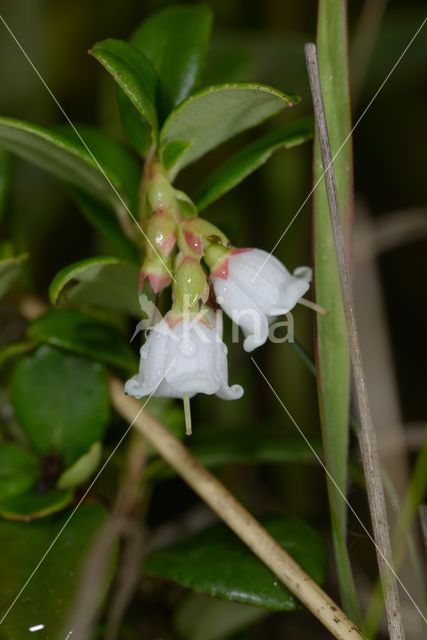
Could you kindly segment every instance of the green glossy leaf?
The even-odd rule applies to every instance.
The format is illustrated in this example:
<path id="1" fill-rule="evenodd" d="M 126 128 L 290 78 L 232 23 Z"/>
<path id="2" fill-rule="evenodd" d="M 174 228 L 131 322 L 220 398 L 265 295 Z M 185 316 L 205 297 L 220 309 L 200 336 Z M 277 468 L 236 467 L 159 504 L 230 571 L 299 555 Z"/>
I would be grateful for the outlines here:
<path id="1" fill-rule="evenodd" d="M 134 158 L 122 144 L 99 129 L 86 125 L 78 124 L 77 128 L 80 138 L 71 127 L 67 126 L 58 127 L 54 130 L 78 147 L 85 151 L 82 139 L 108 176 L 114 176 L 116 183 L 120 184 L 120 194 L 123 198 L 125 203 L 134 213 L 137 209 L 138 201 L 138 194 L 141 170 Z M 122 203 L 122 208 L 126 207 Z"/>
<path id="2" fill-rule="evenodd" d="M 125 234 L 117 218 L 118 215 L 127 216 L 127 212 L 123 211 L 119 213 L 114 211 L 109 205 L 103 203 L 82 191 L 75 188 L 70 188 L 69 191 L 73 199 L 85 217 L 104 238 L 112 244 L 120 257 L 130 261 L 138 261 L 139 253 L 136 246 Z M 139 234 L 141 232 L 136 228 L 135 234 Z"/>
<path id="3" fill-rule="evenodd" d="M 69 137 L 23 121 L 1 117 L 0 122 L 0 145 L 26 160 L 103 201 L 111 204 L 116 208 L 124 206 L 118 201 L 117 195 L 109 182 L 110 181 L 119 192 L 123 186 L 119 176 L 112 173 L 106 168 L 104 170 L 108 177 L 106 178 L 100 167 L 87 150 L 81 144 L 70 141 Z"/>
<path id="4" fill-rule="evenodd" d="M 33 486 L 39 475 L 39 467 L 37 457 L 29 450 L 15 444 L 7 442 L 0 442 L 0 502 L 5 499 L 25 492 Z"/>
<path id="5" fill-rule="evenodd" d="M 162 162 L 167 172 L 171 171 L 175 165 L 179 162 L 180 158 L 190 149 L 191 143 L 187 141 L 181 140 L 172 140 L 166 144 L 162 150 Z"/>
<path id="6" fill-rule="evenodd" d="M 173 140 L 186 141 L 192 145 L 181 155 L 175 165 L 170 171 L 171 177 L 175 177 L 180 169 L 193 162 L 212 149 L 244 130 L 256 126 L 285 108 L 300 101 L 297 96 L 287 94 L 266 85 L 241 82 L 205 87 L 185 100 L 169 115 L 161 131 L 161 143 L 162 149 Z"/>
<path id="7" fill-rule="evenodd" d="M 189 640 L 222 640 L 226 638 L 234 638 L 236 633 L 255 624 L 267 616 L 269 612 L 258 607 L 254 607 L 233 602 L 228 602 L 197 594 L 191 594 L 184 601 L 179 603 L 175 618 L 174 626 L 180 637 Z"/>
<path id="8" fill-rule="evenodd" d="M 43 518 L 62 510 L 71 503 L 74 493 L 70 490 L 55 490 L 39 493 L 35 490 L 9 497 L 0 501 L 0 516 L 8 520 L 29 522 L 36 519 Z"/>
<path id="9" fill-rule="evenodd" d="M 94 45 L 90 52 L 105 68 L 109 72 L 137 110 L 151 126 L 155 136 L 157 130 L 157 116 L 155 102 L 158 81 L 156 72 L 145 56 L 137 49 L 125 41 L 108 39 Z"/>
<path id="10" fill-rule="evenodd" d="M 198 83 L 208 46 L 212 21 L 212 10 L 206 5 L 200 4 L 193 6 L 176 4 L 157 12 L 144 21 L 131 37 L 131 43 L 143 53 L 157 71 L 160 80 L 163 111 L 166 114 L 189 95 L 194 87 Z"/>
<path id="11" fill-rule="evenodd" d="M 102 439 L 109 419 L 109 402 L 107 378 L 105 370 L 101 365 L 47 345 L 42 345 L 31 354 L 23 357 L 18 363 L 13 372 L 11 386 L 11 398 L 17 418 L 34 448 L 39 454 L 59 453 L 67 466 L 87 451 L 93 442 Z"/>
<path id="12" fill-rule="evenodd" d="M 298 603 L 285 586 L 280 583 L 273 574 L 226 526 L 221 524 L 209 528 L 189 538 L 182 542 L 149 554 L 144 563 L 144 570 L 146 574 L 172 580 L 199 593 L 204 593 L 226 600 L 230 600 L 278 611 L 295 609 Z M 325 551 L 322 541 L 317 532 L 305 523 L 296 519 L 284 517 L 276 517 L 263 521 L 264 526 L 279 543 L 319 584 L 323 581 L 325 568 Z"/>
<path id="13" fill-rule="evenodd" d="M 276 151 L 280 149 L 288 149 L 303 143 L 313 137 L 313 119 L 309 117 L 291 123 L 266 134 L 242 149 L 228 159 L 216 170 L 211 173 L 208 178 L 197 190 L 194 199 L 199 210 L 203 209 L 239 184 L 243 180 L 254 171 L 263 165 L 272 155 Z"/>
<path id="14" fill-rule="evenodd" d="M 136 152 L 140 155 L 144 157 L 150 148 L 151 142 L 151 130 L 149 125 L 145 119 L 133 105 L 119 86 L 116 86 L 116 97 L 121 121 L 129 142 Z"/>
<path id="15" fill-rule="evenodd" d="M 28 260 L 28 254 L 22 254 L 18 256 L 0 259 L 0 297 L 4 296 L 14 283 L 21 273 L 23 264 Z"/>
<path id="16" fill-rule="evenodd" d="M 31 323 L 27 331 L 29 337 L 35 342 L 41 342 L 53 345 L 72 352 L 86 356 L 97 362 L 102 362 L 119 368 L 127 372 L 137 371 L 137 359 L 127 340 L 113 327 L 81 312 L 73 309 L 52 309 Z"/>
<path id="17" fill-rule="evenodd" d="M 64 529 L 25 589 L 6 617 L 0 628 L 1 639 L 26 640 L 33 637 L 39 640 L 65 640 L 64 628 L 79 585 L 80 569 L 97 532 L 105 520 L 106 512 L 98 505 L 84 504 L 78 510 L 71 520 L 66 525 L 67 515 L 34 522 L 28 524 L 0 521 L 0 546 L 8 552 L 0 554 L 0 572 L 2 576 L 0 587 L 1 619 L 61 529 L 66 524 Z M 29 629 L 43 624 L 43 629 L 32 634 Z"/>
<path id="18" fill-rule="evenodd" d="M 94 442 L 87 453 L 83 454 L 74 464 L 63 472 L 59 478 L 57 483 L 58 489 L 72 489 L 78 487 L 89 479 L 93 474 L 99 465 L 102 457 L 102 446 L 101 442 Z"/>
<path id="19" fill-rule="evenodd" d="M 136 265 L 122 261 L 114 257 L 96 257 L 77 262 L 67 266 L 56 275 L 49 289 L 50 298 L 53 304 L 57 303 L 59 299 L 63 297 L 72 303 L 91 305 L 132 314 L 140 317 L 141 311 L 138 299 L 138 289 L 139 269 Z M 74 286 L 64 289 L 74 281 Z"/>
<path id="20" fill-rule="evenodd" d="M 342 600 L 345 610 L 356 624 L 360 623 L 360 613 L 346 544 L 347 524 L 347 506 L 341 495 L 347 493 L 348 463 L 350 380 L 350 366 L 347 334 L 333 237 L 324 180 L 314 190 L 314 214 L 315 280 L 316 302 L 329 311 L 327 317 L 316 313 L 317 331 L 317 356 L 319 401 L 325 461 L 334 483 L 328 481 L 328 489 L 336 562 Z M 339 0 L 321 0 L 319 6 L 318 31 L 318 50 L 320 74 L 332 152 L 334 156 L 351 130 L 351 120 L 347 55 L 347 23 L 343 3 Z M 334 162 L 337 189 L 344 227 L 348 230 L 352 213 L 352 146 L 350 141 L 341 150 Z M 316 185 L 323 173 L 317 137 L 315 143 L 314 174 L 313 180 Z"/>

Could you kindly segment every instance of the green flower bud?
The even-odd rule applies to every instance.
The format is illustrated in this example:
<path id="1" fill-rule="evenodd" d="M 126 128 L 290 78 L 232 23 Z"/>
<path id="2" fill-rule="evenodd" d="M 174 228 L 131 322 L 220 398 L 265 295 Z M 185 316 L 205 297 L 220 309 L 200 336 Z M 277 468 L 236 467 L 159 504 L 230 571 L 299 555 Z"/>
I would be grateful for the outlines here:
<path id="1" fill-rule="evenodd" d="M 199 301 L 206 302 L 209 295 L 209 287 L 204 269 L 201 265 L 199 260 L 190 256 L 184 256 L 174 274 L 175 281 L 173 287 L 173 297 L 175 305 L 184 310 L 193 310 L 198 307 Z"/>
<path id="2" fill-rule="evenodd" d="M 161 256 L 166 257 L 170 255 L 175 245 L 176 239 L 176 221 L 174 216 L 165 210 L 157 210 L 149 220 L 146 228 L 147 244 L 147 256 L 152 256 L 158 254 Z"/>
<path id="3" fill-rule="evenodd" d="M 176 208 L 175 190 L 165 176 L 160 173 L 157 173 L 150 181 L 147 193 L 148 201 L 153 211 L 156 212 L 169 211 Z"/>

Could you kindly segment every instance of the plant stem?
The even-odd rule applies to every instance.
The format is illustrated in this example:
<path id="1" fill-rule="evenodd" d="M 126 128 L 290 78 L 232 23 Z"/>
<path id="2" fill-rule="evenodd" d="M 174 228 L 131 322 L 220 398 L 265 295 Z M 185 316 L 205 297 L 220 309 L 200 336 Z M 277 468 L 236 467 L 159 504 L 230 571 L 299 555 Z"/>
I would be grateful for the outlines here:
<path id="1" fill-rule="evenodd" d="M 337 640 L 354 640 L 363 638 L 359 631 L 338 606 L 304 571 L 258 522 L 212 474 L 195 459 L 184 445 L 172 435 L 155 419 L 142 409 L 139 402 L 123 394 L 123 384 L 120 380 L 113 378 L 110 383 L 110 391 L 113 405 L 119 414 L 129 422 L 133 422 L 135 429 L 156 448 L 160 454 L 194 490 L 224 521 L 239 537 L 273 572 L 308 609 L 314 614 Z"/>
<path id="2" fill-rule="evenodd" d="M 332 158 L 319 74 L 316 45 L 309 43 L 304 46 L 318 134 L 333 234 L 348 335 L 349 345 L 361 427 L 359 435 L 359 441 L 367 488 L 369 504 L 377 553 L 378 564 L 384 593 L 388 625 L 391 640 L 403 640 L 404 636 L 396 577 L 391 565 L 392 558 L 390 536 L 388 526 L 384 492 L 380 472 L 380 464 L 376 436 L 371 417 L 360 347 L 352 291 L 350 281 L 350 273 L 347 261 L 344 236 L 341 223 Z"/>

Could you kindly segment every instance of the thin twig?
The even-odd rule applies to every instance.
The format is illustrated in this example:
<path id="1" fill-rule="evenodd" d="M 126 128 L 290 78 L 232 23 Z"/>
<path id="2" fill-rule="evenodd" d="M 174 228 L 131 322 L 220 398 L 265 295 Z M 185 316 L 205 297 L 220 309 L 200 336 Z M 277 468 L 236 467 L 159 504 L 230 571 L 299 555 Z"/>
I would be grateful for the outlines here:
<path id="1" fill-rule="evenodd" d="M 167 431 L 161 424 L 144 410 L 140 411 L 141 407 L 138 401 L 124 395 L 122 381 L 113 378 L 109 386 L 113 405 L 123 418 L 130 422 L 134 421 L 134 428 L 157 449 L 160 454 L 239 537 L 273 572 L 308 609 L 313 613 L 332 634 L 338 640 L 352 640 L 364 638 L 359 631 L 338 606 L 303 570 L 257 521 L 212 474 L 195 459 L 181 442 Z"/>
<path id="2" fill-rule="evenodd" d="M 391 640 L 403 640 L 405 636 L 402 623 L 399 597 L 395 575 L 391 565 L 392 560 L 390 536 L 388 526 L 384 492 L 380 472 L 380 464 L 376 436 L 372 420 L 368 399 L 366 383 L 360 348 L 349 269 L 347 261 L 344 236 L 340 217 L 336 186 L 319 72 L 316 47 L 312 42 L 304 46 L 315 115 L 316 125 L 319 141 L 334 240 L 348 334 L 350 352 L 361 428 L 359 434 L 359 441 L 366 482 L 370 510 L 379 568 L 384 594 L 388 625 Z"/>

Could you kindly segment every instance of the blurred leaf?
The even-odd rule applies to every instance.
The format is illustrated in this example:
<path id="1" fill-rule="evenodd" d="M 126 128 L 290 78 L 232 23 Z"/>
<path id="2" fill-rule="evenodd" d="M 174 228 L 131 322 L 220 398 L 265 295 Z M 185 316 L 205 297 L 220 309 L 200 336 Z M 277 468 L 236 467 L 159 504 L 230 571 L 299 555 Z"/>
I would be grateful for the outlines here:
<path id="1" fill-rule="evenodd" d="M 155 138 L 157 131 L 157 117 L 155 101 L 158 79 L 154 68 L 144 55 L 136 48 L 124 41 L 112 39 L 107 39 L 94 45 L 90 52 L 105 68 L 109 72 L 137 110 L 151 126 Z"/>
<path id="2" fill-rule="evenodd" d="M 115 328 L 77 310 L 67 309 L 52 309 L 31 323 L 27 331 L 29 337 L 36 342 L 43 342 L 88 357 L 94 361 L 101 362 L 117 367 L 127 372 L 134 372 L 138 367 L 138 361 L 132 349 L 127 341 Z"/>
<path id="3" fill-rule="evenodd" d="M 45 517 L 62 510 L 71 503 L 74 493 L 70 490 L 60 490 L 54 489 L 49 491 L 41 493 L 34 490 L 7 498 L 0 501 L 0 516 L 8 520 L 29 522 L 29 521 Z"/>
<path id="4" fill-rule="evenodd" d="M 0 147 L 0 220 L 2 217 L 5 209 L 7 196 L 9 185 L 9 158 L 7 153 Z"/>
<path id="5" fill-rule="evenodd" d="M 328 204 L 324 181 L 323 179 L 314 192 L 315 286 L 317 303 L 330 311 L 326 317 L 316 313 L 317 329 L 317 359 L 318 375 L 317 379 L 325 461 L 334 483 L 328 480 L 328 490 L 337 570 L 343 606 L 349 616 L 356 624 L 360 624 L 360 612 L 346 543 L 347 527 L 347 506 L 342 496 L 347 494 L 348 467 L 350 368 L 347 333 Z M 351 130 L 346 17 L 341 0 L 320 0 L 317 35 L 320 75 L 333 157 Z M 349 140 L 334 161 L 334 167 L 340 207 L 344 226 L 348 232 L 353 207 L 352 194 L 352 146 Z M 313 180 L 316 185 L 323 173 L 317 137 L 315 143 L 314 172 Z"/>
<path id="6" fill-rule="evenodd" d="M 314 461 L 314 457 L 311 451 L 300 437 L 284 437 L 284 435 L 261 424 L 258 429 L 250 428 L 239 428 L 233 429 L 217 427 L 205 430 L 201 433 L 197 430 L 192 436 L 190 446 L 192 453 L 200 463 L 210 469 L 226 465 L 237 464 L 265 464 L 310 463 Z M 147 468 L 148 475 L 152 474 L 162 478 L 174 475 L 175 471 L 159 458 L 156 458 Z M 312 439 L 311 443 L 316 450 L 320 450 L 322 444 Z M 184 427 L 180 425 L 179 435 L 183 435 Z M 159 411 L 159 419 L 164 420 L 163 416 Z M 152 408 L 150 400 L 150 413 L 153 413 Z M 182 410 L 180 412 L 182 423 Z"/>
<path id="7" fill-rule="evenodd" d="M 39 475 L 39 467 L 37 457 L 30 451 L 18 445 L 7 442 L 0 442 L 0 500 L 23 493 L 32 487 Z"/>
<path id="8" fill-rule="evenodd" d="M 274 575 L 225 525 L 221 524 L 209 528 L 179 543 L 152 553 L 146 557 L 143 569 L 146 574 L 171 580 L 200 593 L 205 593 L 222 599 L 235 601 L 277 611 L 284 610 L 294 610 L 297 606 L 297 601 L 288 590 Z M 325 552 L 322 540 L 316 531 L 303 522 L 296 519 L 281 516 L 267 519 L 263 523 L 267 530 L 319 584 L 324 580 L 325 564 Z"/>
<path id="9" fill-rule="evenodd" d="M 29 256 L 25 253 L 15 257 L 0 259 L 0 297 L 4 296 L 19 276 L 21 272 L 23 264 L 27 261 Z"/>
<path id="10" fill-rule="evenodd" d="M 214 32 L 208 58 L 208 62 L 204 77 L 207 84 L 214 84 L 233 81 L 238 81 L 244 78 L 254 82 L 261 81 L 281 89 L 289 87 L 305 100 L 310 98 L 310 93 L 304 55 L 304 44 L 312 37 L 310 33 L 296 32 L 292 30 L 276 32 L 257 29 L 240 29 L 222 29 Z"/>
<path id="11" fill-rule="evenodd" d="M 185 141 L 191 144 L 187 152 L 181 156 L 169 173 L 174 178 L 179 170 L 197 159 L 215 147 L 244 130 L 256 126 L 285 108 L 300 101 L 298 96 L 286 94 L 266 85 L 241 82 L 205 87 L 181 103 L 168 117 L 161 131 L 161 143 L 162 149 L 172 141 Z"/>
<path id="12" fill-rule="evenodd" d="M 398 60 L 411 37 L 418 30 L 426 16 L 423 3 L 413 5 L 407 3 L 389 6 L 383 16 L 373 52 L 370 58 L 365 79 L 362 86 L 362 90 L 365 100 L 370 100 L 389 73 L 394 64 Z M 388 100 L 392 99 L 391 94 L 399 95 L 408 91 L 414 86 L 419 86 L 425 76 L 425 62 L 427 55 L 427 42 L 425 37 L 417 37 L 405 53 L 404 64 L 398 64 L 393 71 L 393 81 L 385 83 L 383 90 L 388 96 Z M 357 51 L 352 50 L 352 67 L 359 63 Z"/>
<path id="13" fill-rule="evenodd" d="M 190 640 L 220 640 L 232 636 L 239 631 L 255 624 L 267 616 L 268 612 L 258 607 L 254 607 L 233 602 L 227 602 L 196 594 L 191 594 L 178 607 L 175 617 L 175 627 L 180 637 Z"/>
<path id="14" fill-rule="evenodd" d="M 99 465 L 102 457 L 102 442 L 94 442 L 91 446 L 87 453 L 83 454 L 74 464 L 63 472 L 59 478 L 57 483 L 58 489 L 72 489 L 78 487 L 87 481 L 93 474 Z"/>
<path id="15" fill-rule="evenodd" d="M 151 144 L 151 130 L 149 125 L 143 117 L 130 101 L 120 87 L 116 86 L 116 97 L 121 121 L 129 142 L 138 154 L 145 156 L 149 149 Z"/>
<path id="16" fill-rule="evenodd" d="M 126 204 L 134 213 L 137 209 L 139 184 L 142 170 L 133 157 L 122 144 L 99 129 L 87 125 L 77 124 L 77 129 L 81 137 L 81 139 L 70 126 L 60 126 L 54 130 L 84 151 L 85 147 L 81 140 L 82 139 L 108 176 L 115 176 L 116 181 L 120 183 L 120 192 Z M 121 208 L 126 209 L 122 202 Z"/>
<path id="17" fill-rule="evenodd" d="M 95 161 L 82 145 L 71 142 L 70 138 L 23 121 L 0 117 L 0 145 L 24 159 L 73 185 L 110 204 L 117 208 L 122 206 L 107 179 Z M 120 193 L 123 186 L 119 177 L 104 168 L 108 178 Z"/>
<path id="18" fill-rule="evenodd" d="M 18 363 L 13 372 L 11 386 L 11 398 L 17 418 L 31 443 L 40 454 L 58 453 L 62 456 L 66 465 L 71 464 L 90 447 L 93 442 L 101 440 L 109 419 L 109 400 L 106 370 L 98 364 L 44 344 L 32 354 L 23 357 Z"/>
<path id="19" fill-rule="evenodd" d="M 51 302 L 55 305 L 62 296 L 71 302 L 98 306 L 103 308 L 121 311 L 136 316 L 141 316 L 141 311 L 138 298 L 138 289 L 139 269 L 136 265 L 122 261 L 114 257 L 96 257 L 83 260 L 67 266 L 56 275 L 49 288 Z M 74 281 L 78 283 L 64 291 L 65 287 Z"/>
<path id="20" fill-rule="evenodd" d="M 155 13 L 144 21 L 131 37 L 130 42 L 143 53 L 157 71 L 160 82 L 164 115 L 168 114 L 173 108 L 187 97 L 199 80 L 201 71 L 207 51 L 212 21 L 212 11 L 207 5 L 199 4 L 194 6 L 182 5 L 177 4 L 163 9 Z"/>
<path id="21" fill-rule="evenodd" d="M 232 429 L 218 428 L 200 433 L 195 432 L 192 438 L 191 447 L 192 452 L 199 461 L 210 468 L 221 465 L 239 463 L 262 463 L 312 462 L 313 454 L 300 437 L 285 437 L 281 434 L 268 429 L 261 424 L 259 428 Z M 316 447 L 316 442 L 312 445 Z"/>
<path id="22" fill-rule="evenodd" d="M 42 624 L 44 629 L 33 635 L 39 640 L 47 640 L 64 639 L 63 627 L 66 623 L 79 583 L 80 568 L 98 530 L 105 520 L 105 510 L 98 505 L 84 503 L 67 524 L 68 516 L 33 522 L 29 524 L 5 522 L 0 522 L 0 547 L 8 551 L 0 555 L 0 571 L 3 578 L 0 585 L 1 618 L 3 616 L 26 581 L 59 532 L 64 528 L 54 545 L 32 578 L 25 591 L 12 608 L 2 624 L 4 637 L 15 640 L 29 640 L 29 628 Z"/>
<path id="23" fill-rule="evenodd" d="M 176 403 L 172 398 L 160 397 L 151 397 L 149 406 L 151 415 L 161 421 L 168 430 L 179 439 L 183 439 L 185 432 L 185 422 L 184 413 L 181 405 Z M 156 449 L 147 442 L 145 445 L 149 454 L 156 453 Z"/>
<path id="24" fill-rule="evenodd" d="M 4 347 L 0 348 L 0 367 L 5 365 L 15 358 L 34 349 L 35 345 L 31 342 L 27 341 L 20 341 L 18 342 L 14 342 Z"/>
<path id="25" fill-rule="evenodd" d="M 279 148 L 287 149 L 298 145 L 313 137 L 313 119 L 309 117 L 294 122 L 274 130 L 259 138 L 233 155 L 209 175 L 208 179 L 198 187 L 194 199 L 199 210 L 203 209 L 236 186 L 249 175 L 264 164 Z"/>
<path id="26" fill-rule="evenodd" d="M 138 250 L 131 240 L 126 236 L 117 218 L 117 215 L 127 215 L 127 212 L 116 213 L 110 206 L 75 188 L 70 188 L 69 192 L 79 208 L 88 221 L 92 224 L 97 231 L 104 236 L 106 240 L 116 247 L 120 257 L 134 262 L 138 261 L 139 254 Z M 140 233 L 138 229 L 137 233 Z"/>

